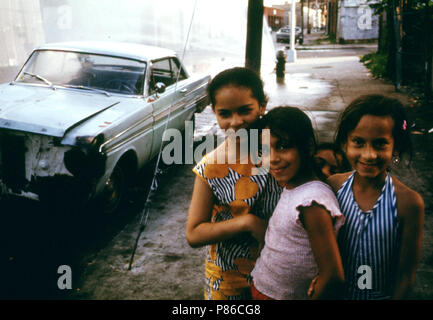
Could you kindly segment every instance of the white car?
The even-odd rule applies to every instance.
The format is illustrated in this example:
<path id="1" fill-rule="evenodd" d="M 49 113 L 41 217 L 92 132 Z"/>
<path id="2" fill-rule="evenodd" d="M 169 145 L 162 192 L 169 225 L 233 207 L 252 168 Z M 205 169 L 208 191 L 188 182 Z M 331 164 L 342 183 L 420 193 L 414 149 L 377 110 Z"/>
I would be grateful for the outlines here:
<path id="1" fill-rule="evenodd" d="M 112 42 L 65 42 L 43 45 L 33 51 L 13 82 L 0 85 L 0 189 L 4 193 L 13 193 L 49 199 L 54 191 L 67 193 L 74 190 L 87 199 L 98 197 L 103 199 L 104 211 L 113 212 L 118 208 L 126 186 L 131 183 L 139 170 L 157 154 L 161 146 L 163 132 L 169 117 L 168 128 L 184 129 L 185 121 L 192 119 L 195 112 L 200 112 L 208 103 L 206 88 L 211 77 L 190 77 L 172 50 L 136 44 Z"/>

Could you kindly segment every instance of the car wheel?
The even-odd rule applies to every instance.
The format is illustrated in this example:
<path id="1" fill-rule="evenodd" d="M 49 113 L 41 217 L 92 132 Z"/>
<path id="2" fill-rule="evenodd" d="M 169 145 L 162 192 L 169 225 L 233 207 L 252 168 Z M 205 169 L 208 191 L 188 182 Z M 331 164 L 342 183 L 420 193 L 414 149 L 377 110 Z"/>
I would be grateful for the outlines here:
<path id="1" fill-rule="evenodd" d="M 125 173 L 121 165 L 117 164 L 110 177 L 107 181 L 104 189 L 101 196 L 100 200 L 102 212 L 105 215 L 112 215 L 116 213 L 120 208 L 125 199 L 126 181 Z"/>

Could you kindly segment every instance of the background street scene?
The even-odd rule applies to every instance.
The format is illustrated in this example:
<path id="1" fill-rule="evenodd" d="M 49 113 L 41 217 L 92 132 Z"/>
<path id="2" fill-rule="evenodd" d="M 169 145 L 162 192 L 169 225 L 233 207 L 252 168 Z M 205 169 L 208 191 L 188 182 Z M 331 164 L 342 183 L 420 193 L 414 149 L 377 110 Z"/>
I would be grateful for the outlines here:
<path id="1" fill-rule="evenodd" d="M 10 197 L 0 200 L 1 221 L 0 226 L 1 253 L 0 260 L 0 299 L 144 299 L 190 300 L 203 298 L 205 248 L 193 249 L 186 242 L 185 229 L 195 176 L 192 171 L 193 165 L 163 165 L 158 188 L 152 201 L 147 225 L 138 240 L 131 270 L 128 269 L 133 248 L 138 236 L 149 183 L 153 174 L 154 161 L 142 175 L 140 185 L 130 190 L 129 203 L 117 216 L 103 217 L 91 204 L 79 211 L 59 201 L 54 192 L 52 202 L 47 204 L 19 197 Z M 283 105 L 299 107 L 309 115 L 314 125 L 319 143 L 332 141 L 340 113 L 353 99 L 363 94 L 379 93 L 399 99 L 407 108 L 412 131 L 413 153 L 412 162 L 403 161 L 391 171 L 404 183 L 421 194 L 426 204 L 422 254 L 411 299 L 433 299 L 433 106 L 420 103 L 420 92 L 402 84 L 398 91 L 394 82 L 375 77 L 361 60 L 364 55 L 378 51 L 378 38 L 367 41 L 335 41 L 329 35 L 332 28 L 316 21 L 309 30 L 305 29 L 302 43 L 296 43 L 296 60 L 284 64 L 284 79 L 277 80 L 275 69 L 277 51 L 281 50 L 289 56 L 290 44 L 277 41 L 277 28 L 270 26 L 265 35 L 261 74 L 269 100 L 267 110 Z M 214 75 L 228 67 L 243 64 L 243 48 L 237 53 L 236 41 L 229 41 L 230 48 L 223 48 L 223 42 L 215 43 L 215 54 L 210 56 L 211 46 L 190 45 L 184 58 L 185 63 L 195 74 L 207 73 Z M 215 116 L 209 106 L 195 116 L 195 146 L 207 135 L 220 135 Z M 58 268 L 63 265 L 71 266 L 72 274 L 72 289 L 58 289 Z M 0 82 L 10 82 L 18 71 L 18 66 L 2 66 L 0 70 Z M 49 1 L 41 1 L 46 7 L 45 14 L 53 14 L 54 10 Z M 193 38 L 195 44 L 202 43 L 203 37 Z M 214 29 L 207 31 L 209 35 L 223 31 Z M 184 52 L 180 42 L 178 46 L 180 55 Z M 58 36 L 45 33 L 46 38 Z M 169 18 L 160 13 L 161 19 Z"/>

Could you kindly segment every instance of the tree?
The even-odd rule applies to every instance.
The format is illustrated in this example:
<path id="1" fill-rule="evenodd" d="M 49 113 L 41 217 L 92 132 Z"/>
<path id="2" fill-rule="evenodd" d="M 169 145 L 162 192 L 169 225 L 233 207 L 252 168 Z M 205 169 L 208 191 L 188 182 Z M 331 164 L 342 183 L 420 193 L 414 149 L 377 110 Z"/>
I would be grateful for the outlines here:
<path id="1" fill-rule="evenodd" d="M 383 0 L 370 5 L 375 11 L 375 13 L 381 16 L 380 21 L 378 53 L 383 53 L 387 55 L 387 77 L 393 80 L 397 89 L 400 84 L 423 85 L 425 96 L 430 99 L 432 98 L 432 72 L 433 28 L 433 17 L 432 10 L 433 0 Z"/>

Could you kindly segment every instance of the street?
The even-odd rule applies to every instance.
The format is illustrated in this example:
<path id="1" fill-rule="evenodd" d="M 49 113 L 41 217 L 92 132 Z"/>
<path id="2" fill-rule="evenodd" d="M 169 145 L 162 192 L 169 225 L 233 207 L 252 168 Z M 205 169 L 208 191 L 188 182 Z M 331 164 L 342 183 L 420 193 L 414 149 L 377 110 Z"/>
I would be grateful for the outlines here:
<path id="1" fill-rule="evenodd" d="M 2 269 L 0 295 L 1 299 L 138 299 L 182 299 L 187 300 L 203 298 L 205 248 L 191 249 L 185 239 L 185 225 L 195 177 L 192 171 L 192 165 L 177 165 L 166 168 L 151 207 L 148 223 L 140 237 L 131 270 L 128 270 L 130 256 L 138 233 L 144 200 L 144 184 L 133 191 L 129 205 L 122 216 L 108 219 L 97 214 L 94 207 L 88 206 L 81 213 L 57 203 L 47 207 L 32 200 L 13 198 L 1 201 L 2 214 L 1 231 L 2 250 L 0 260 Z M 404 104 L 411 104 L 410 97 L 403 93 L 396 92 L 392 84 L 372 77 L 359 60 L 361 56 L 376 49 L 374 45 L 314 46 L 314 40 L 321 35 L 313 34 L 297 52 L 298 58 L 295 63 L 286 63 L 285 83 L 276 83 L 275 72 L 262 74 L 269 100 L 268 109 L 281 105 L 297 106 L 306 111 L 313 121 L 319 141 L 332 141 L 339 114 L 351 100 L 362 94 L 379 93 L 400 99 Z M 433 195 L 432 191 L 431 152 L 432 139 L 431 135 L 413 135 L 414 145 L 414 154 L 411 168 L 401 166 L 393 169 L 394 174 L 405 183 L 422 195 L 426 204 L 423 250 L 412 297 L 416 299 L 433 299 Z M 208 106 L 202 113 L 196 115 L 196 140 L 208 133 L 218 134 L 217 120 Z M 72 289 L 58 289 L 58 266 L 70 265 L 72 273 Z M 284 49 L 284 45 L 276 44 L 276 49 Z"/>

